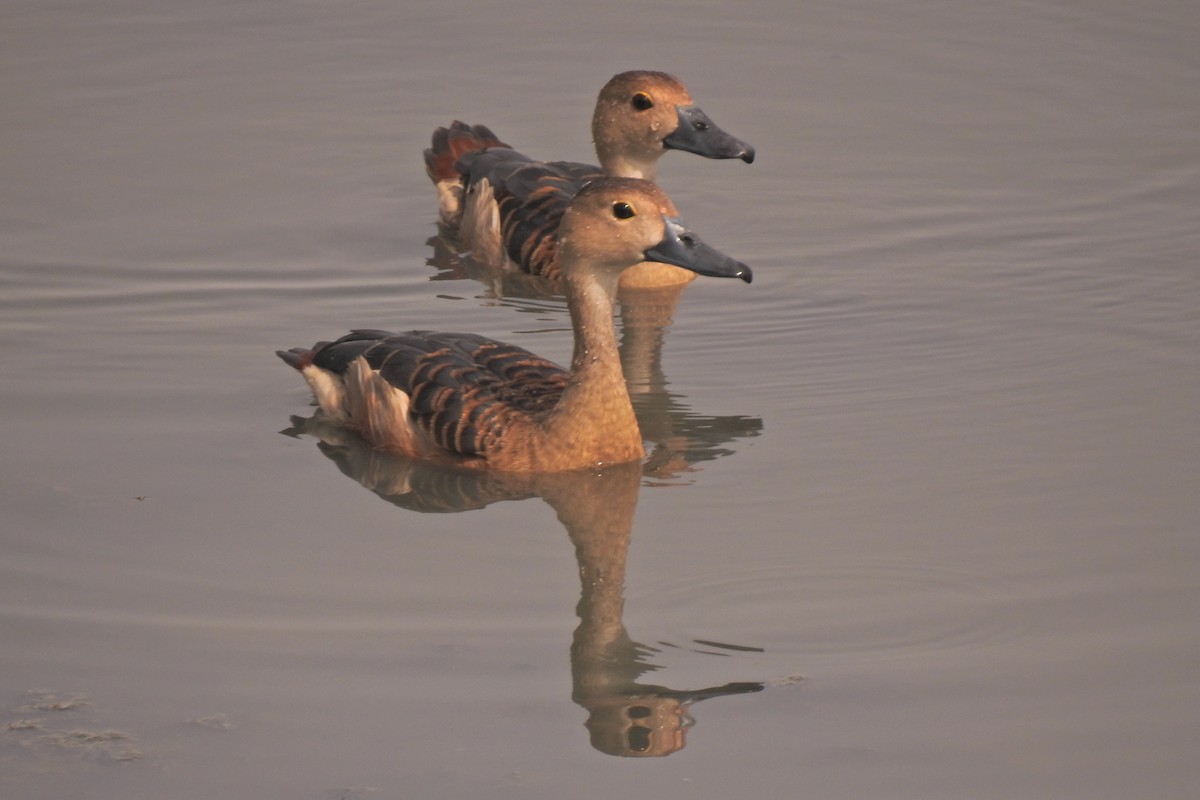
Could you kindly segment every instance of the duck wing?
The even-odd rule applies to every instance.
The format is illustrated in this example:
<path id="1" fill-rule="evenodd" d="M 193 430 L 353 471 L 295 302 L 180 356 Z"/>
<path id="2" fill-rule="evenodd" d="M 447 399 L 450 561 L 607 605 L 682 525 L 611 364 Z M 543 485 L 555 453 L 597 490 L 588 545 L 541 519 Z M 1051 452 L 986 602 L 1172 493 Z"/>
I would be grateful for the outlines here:
<path id="1" fill-rule="evenodd" d="M 516 151 L 504 148 L 492 148 L 467 154 L 457 161 L 467 187 L 486 179 L 490 185 L 498 207 L 503 245 L 508 256 L 523 272 L 556 280 L 561 276 L 557 256 L 557 230 L 570 201 L 587 182 L 604 176 L 599 166 L 567 161 L 543 162 L 535 161 Z"/>
<path id="2" fill-rule="evenodd" d="M 515 419 L 535 418 L 549 412 L 558 401 L 567 383 L 567 370 L 522 348 L 475 334 L 417 331 L 397 334 L 378 330 L 359 330 L 312 350 L 308 363 L 337 374 L 345 373 L 358 358 L 363 358 L 379 379 L 409 396 L 408 421 L 446 451 L 463 456 L 485 456 L 500 433 Z"/>

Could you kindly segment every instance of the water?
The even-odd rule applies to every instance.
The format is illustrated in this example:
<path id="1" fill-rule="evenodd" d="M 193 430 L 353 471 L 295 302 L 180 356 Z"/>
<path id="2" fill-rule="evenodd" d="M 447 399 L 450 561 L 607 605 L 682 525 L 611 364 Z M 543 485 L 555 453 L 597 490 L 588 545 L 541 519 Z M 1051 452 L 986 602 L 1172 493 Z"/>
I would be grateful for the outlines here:
<path id="1" fill-rule="evenodd" d="M 705 796 L 1167 798 L 1194 796 L 1198 733 L 1200 275 L 1199 13 L 1188 3 L 742 3 L 622 5 L 508 3 L 500 15 L 469 4 L 8 3 L 1 27 L 0 349 L 5 362 L 0 583 L 0 791 L 7 798 L 260 798 Z M 388 460 L 312 423 L 305 388 L 271 353 L 358 327 L 473 329 L 566 360 L 568 325 L 559 300 L 477 282 L 432 244 L 436 206 L 419 158 L 433 128 L 455 118 L 484 123 L 531 154 L 586 160 L 593 95 L 611 73 L 635 67 L 675 71 L 717 123 L 758 147 L 754 166 L 669 154 L 660 179 L 704 238 L 755 267 L 754 285 L 699 280 L 680 295 L 625 305 L 626 360 L 652 457 L 644 468 L 571 478 L 472 481 Z"/>

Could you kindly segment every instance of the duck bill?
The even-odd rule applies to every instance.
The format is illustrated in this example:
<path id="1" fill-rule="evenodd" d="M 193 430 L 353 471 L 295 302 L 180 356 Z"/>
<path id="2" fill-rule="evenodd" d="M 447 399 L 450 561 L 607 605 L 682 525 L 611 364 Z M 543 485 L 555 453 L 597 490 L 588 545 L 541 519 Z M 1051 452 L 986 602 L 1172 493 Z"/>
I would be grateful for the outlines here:
<path id="1" fill-rule="evenodd" d="M 738 158 L 747 163 L 753 163 L 755 156 L 755 149 L 750 145 L 732 136 L 719 127 L 697 106 L 682 106 L 677 109 L 679 123 L 677 128 L 662 141 L 665 148 L 682 150 L 709 158 L 720 159 Z"/>
<path id="2" fill-rule="evenodd" d="M 738 278 L 749 284 L 752 279 L 752 271 L 748 266 L 707 245 L 678 218 L 665 216 L 666 233 L 662 241 L 644 252 L 644 259 L 679 266 L 704 276 Z"/>

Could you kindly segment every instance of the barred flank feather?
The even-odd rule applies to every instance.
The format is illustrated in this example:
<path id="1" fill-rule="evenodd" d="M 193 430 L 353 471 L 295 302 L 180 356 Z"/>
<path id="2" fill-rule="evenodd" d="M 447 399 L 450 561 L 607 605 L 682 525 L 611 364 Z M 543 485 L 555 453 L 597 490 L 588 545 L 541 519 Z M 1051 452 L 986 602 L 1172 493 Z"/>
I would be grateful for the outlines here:
<path id="1" fill-rule="evenodd" d="M 361 387 L 351 392 L 364 412 L 379 416 L 396 405 L 368 389 L 368 378 L 351 370 L 361 360 L 371 379 L 407 395 L 404 411 L 409 423 L 444 451 L 465 456 L 486 457 L 513 416 L 536 418 L 549 412 L 556 405 L 567 383 L 567 370 L 522 348 L 473 334 L 414 331 L 398 334 L 375 330 L 359 330 L 310 350 L 279 351 L 280 357 L 297 370 L 310 365 L 333 375 L 355 374 Z M 367 423 L 375 439 L 383 438 L 382 428 L 395 423 L 373 418 Z"/>
<path id="2" fill-rule="evenodd" d="M 566 162 L 551 162 L 525 166 L 512 174 L 509 179 L 494 188 L 500 211 L 503 241 L 508 256 L 526 272 L 553 280 L 562 278 L 558 261 L 557 232 L 563 216 L 572 198 L 588 181 L 603 177 L 594 167 Z"/>

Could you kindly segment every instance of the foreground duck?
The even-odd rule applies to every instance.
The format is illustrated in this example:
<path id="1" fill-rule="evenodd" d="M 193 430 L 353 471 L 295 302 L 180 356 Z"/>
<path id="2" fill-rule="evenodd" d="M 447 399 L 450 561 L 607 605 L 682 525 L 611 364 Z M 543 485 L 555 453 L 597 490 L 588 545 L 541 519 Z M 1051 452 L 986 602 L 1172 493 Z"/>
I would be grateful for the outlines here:
<path id="1" fill-rule="evenodd" d="M 458 333 L 355 331 L 336 341 L 277 353 L 283 360 L 303 374 L 324 414 L 332 421 L 353 428 L 372 444 L 414 458 L 444 460 L 468 467 L 523 472 L 551 472 L 633 461 L 644 457 L 642 438 L 622 373 L 612 315 L 618 279 L 623 270 L 645 260 L 677 265 L 698 274 L 751 280 L 751 269 L 701 242 L 683 223 L 670 199 L 654 185 L 644 180 L 601 178 L 579 191 L 565 211 L 558 233 L 561 269 L 576 342 L 569 371 L 521 348 L 477 335 Z"/>
<path id="2" fill-rule="evenodd" d="M 695 104 L 682 81 L 664 72 L 632 71 L 615 75 L 599 93 L 591 127 L 600 166 L 569 162 L 540 162 L 512 149 L 486 127 L 458 122 L 434 132 L 431 147 L 424 152 L 427 172 L 438 189 L 440 220 L 476 260 L 494 269 L 512 269 L 554 280 L 562 277 L 555 231 L 572 196 L 588 181 L 603 176 L 655 179 L 658 159 L 672 148 L 718 159 L 738 158 L 751 164 L 756 154 L 752 146 L 724 132 Z M 689 282 L 695 274 L 668 266 L 647 264 L 622 276 L 622 285 L 660 286 Z"/>

